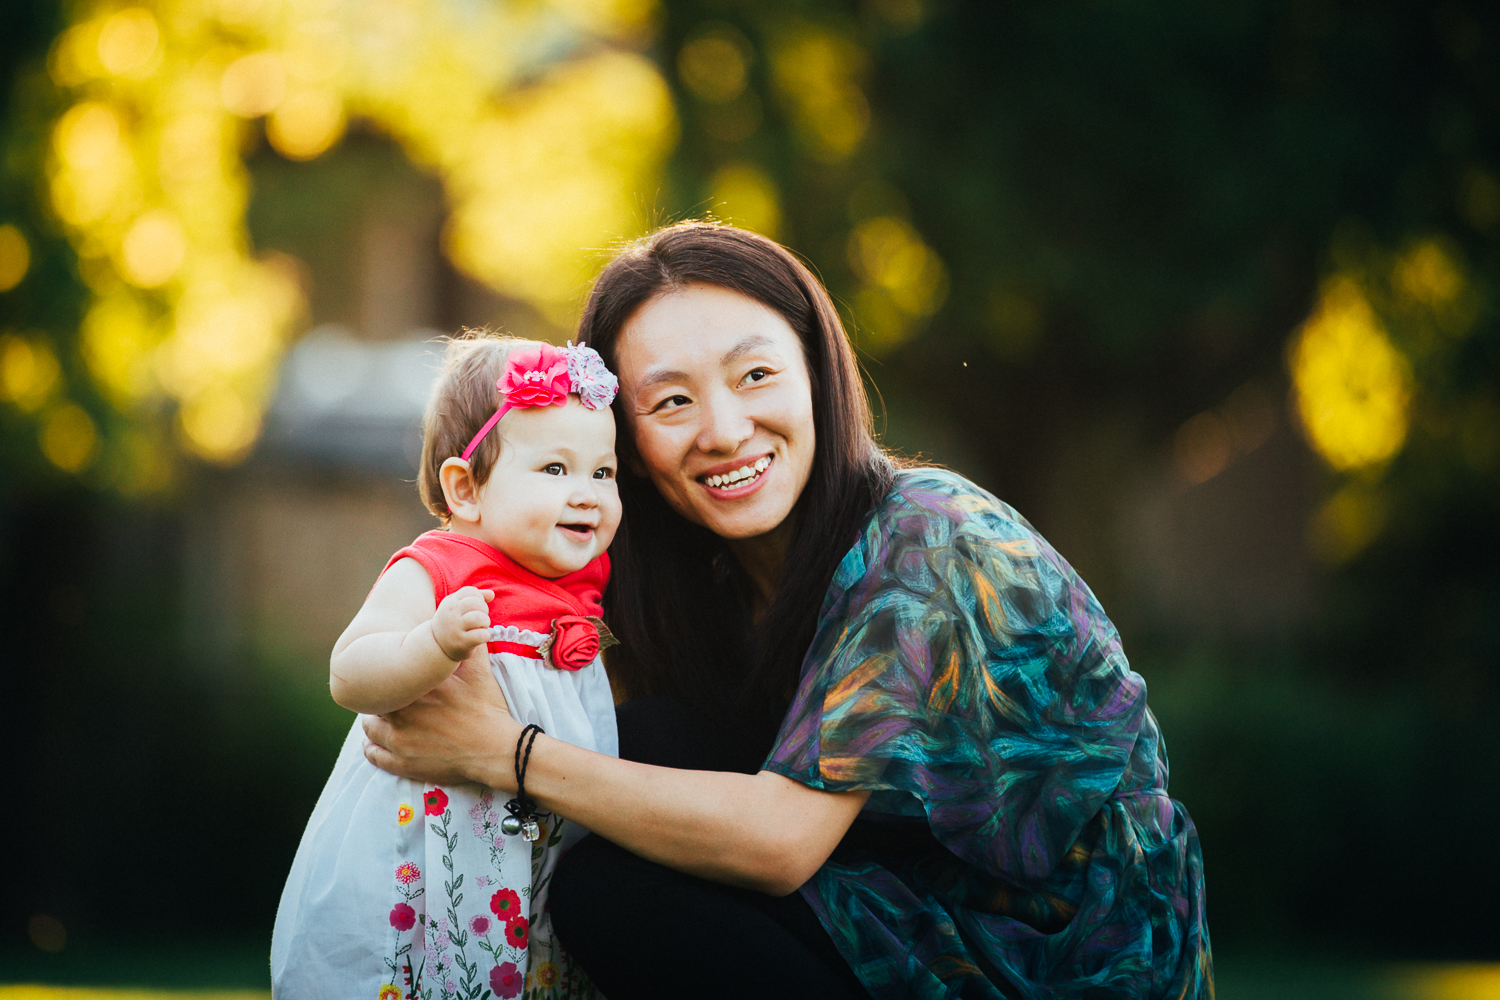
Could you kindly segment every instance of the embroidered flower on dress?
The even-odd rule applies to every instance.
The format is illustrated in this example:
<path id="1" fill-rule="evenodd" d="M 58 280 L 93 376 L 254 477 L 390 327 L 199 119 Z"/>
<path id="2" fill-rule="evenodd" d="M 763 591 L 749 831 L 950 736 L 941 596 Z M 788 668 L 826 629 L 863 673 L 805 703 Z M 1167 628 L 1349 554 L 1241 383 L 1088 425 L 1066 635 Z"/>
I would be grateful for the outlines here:
<path id="1" fill-rule="evenodd" d="M 588 408 L 598 410 L 608 408 L 618 391 L 618 379 L 609 371 L 602 358 L 595 350 L 585 345 L 570 345 L 564 350 L 567 360 L 567 368 L 573 391 L 579 395 L 581 403 Z"/>
<path id="2" fill-rule="evenodd" d="M 504 962 L 492 970 L 489 979 L 491 988 L 496 995 L 507 1000 L 515 997 L 521 992 L 523 981 L 516 964 L 509 962 Z"/>
<path id="3" fill-rule="evenodd" d="M 490 877 L 482 875 L 475 877 L 474 882 L 476 887 L 482 889 L 487 887 L 493 881 Z"/>
<path id="4" fill-rule="evenodd" d="M 493 895 L 490 901 L 490 908 L 496 916 L 507 923 L 521 918 L 521 904 L 519 896 L 514 890 L 507 888 L 502 888 Z"/>
<path id="5" fill-rule="evenodd" d="M 449 799 L 445 792 L 440 788 L 433 788 L 424 793 L 425 811 L 427 815 L 437 816 L 442 814 L 447 807 Z"/>
<path id="6" fill-rule="evenodd" d="M 405 903 L 398 903 L 392 909 L 389 916 L 390 925 L 398 930 L 403 932 L 411 929 L 415 923 L 416 917 L 414 909 Z"/>
<path id="7" fill-rule="evenodd" d="M 491 919 L 481 914 L 473 916 L 469 922 L 469 927 L 472 932 L 480 936 L 484 936 L 489 933 L 491 926 Z"/>
<path id="8" fill-rule="evenodd" d="M 381 987 L 378 996 L 378 1000 L 402 1000 L 403 995 L 401 990 L 393 984 L 386 984 Z"/>
<path id="9" fill-rule="evenodd" d="M 396 868 L 395 873 L 396 880 L 403 885 L 408 885 L 420 878 L 422 873 L 417 865 L 411 862 L 404 862 Z"/>
<path id="10" fill-rule="evenodd" d="M 504 933 L 505 941 L 511 946 L 518 949 L 525 949 L 529 938 L 529 922 L 526 917 L 517 915 L 514 920 L 507 922 Z"/>
<path id="11" fill-rule="evenodd" d="M 410 804 L 402 803 L 398 806 L 397 815 L 397 820 L 399 825 L 404 826 L 410 823 L 416 813 Z"/>

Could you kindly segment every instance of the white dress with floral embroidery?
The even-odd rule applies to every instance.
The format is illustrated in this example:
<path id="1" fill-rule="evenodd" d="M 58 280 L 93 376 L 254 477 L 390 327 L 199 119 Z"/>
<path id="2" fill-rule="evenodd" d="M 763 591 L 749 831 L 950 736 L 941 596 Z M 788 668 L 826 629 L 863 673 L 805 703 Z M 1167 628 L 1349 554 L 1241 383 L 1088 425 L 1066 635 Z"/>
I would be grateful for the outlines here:
<path id="1" fill-rule="evenodd" d="M 545 894 L 558 855 L 587 831 L 556 816 L 542 816 L 540 841 L 502 834 L 500 823 L 507 812 L 492 790 L 475 785 L 429 787 L 379 771 L 364 758 L 364 730 L 355 722 L 306 829 L 280 902 L 272 943 L 273 994 L 277 1000 L 458 1000 L 580 998 L 598 997 L 589 980 L 555 942 Z M 600 659 L 580 670 L 556 670 L 548 660 L 491 652 L 491 666 L 514 716 L 568 742 L 614 756 L 619 752 L 613 700 Z M 493 629 L 493 640 L 539 647 L 548 636 L 509 625 Z"/>

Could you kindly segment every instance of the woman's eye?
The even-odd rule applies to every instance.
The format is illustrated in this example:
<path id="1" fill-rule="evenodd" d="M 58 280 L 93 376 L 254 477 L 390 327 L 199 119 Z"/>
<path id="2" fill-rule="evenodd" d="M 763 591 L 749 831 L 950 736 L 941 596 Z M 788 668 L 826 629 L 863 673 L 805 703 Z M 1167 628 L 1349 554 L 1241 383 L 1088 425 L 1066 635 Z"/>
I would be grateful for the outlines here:
<path id="1" fill-rule="evenodd" d="M 770 376 L 771 372 L 767 369 L 763 368 L 756 368 L 747 373 L 742 380 L 742 384 L 758 382 Z"/>
<path id="2" fill-rule="evenodd" d="M 594 471 L 593 478 L 601 480 L 606 480 L 613 479 L 615 474 L 615 470 L 608 467 L 602 467 Z"/>
<path id="3" fill-rule="evenodd" d="M 560 476 L 565 474 L 565 468 L 562 463 L 550 463 L 540 470 L 549 475 Z"/>
<path id="4" fill-rule="evenodd" d="M 679 394 L 667 397 L 657 404 L 656 410 L 668 409 L 688 405 L 691 401 L 688 397 Z"/>

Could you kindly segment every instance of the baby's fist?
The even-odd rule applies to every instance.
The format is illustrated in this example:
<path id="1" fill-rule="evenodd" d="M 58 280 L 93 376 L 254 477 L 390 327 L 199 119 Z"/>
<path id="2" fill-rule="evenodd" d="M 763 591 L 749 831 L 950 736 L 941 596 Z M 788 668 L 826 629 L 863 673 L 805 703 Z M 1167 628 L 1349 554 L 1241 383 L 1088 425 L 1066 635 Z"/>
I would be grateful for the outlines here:
<path id="1" fill-rule="evenodd" d="M 489 640 L 490 626 L 488 603 L 493 597 L 493 591 L 481 591 L 469 585 L 451 593 L 440 602 L 432 621 L 432 633 L 444 655 L 456 663 L 466 659 L 475 648 Z"/>

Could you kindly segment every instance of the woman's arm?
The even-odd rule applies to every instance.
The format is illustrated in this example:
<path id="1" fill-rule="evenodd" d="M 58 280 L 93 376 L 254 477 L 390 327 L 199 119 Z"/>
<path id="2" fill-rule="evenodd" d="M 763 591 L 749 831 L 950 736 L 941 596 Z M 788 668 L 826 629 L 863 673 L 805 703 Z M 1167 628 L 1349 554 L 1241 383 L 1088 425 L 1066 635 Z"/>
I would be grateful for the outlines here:
<path id="1" fill-rule="evenodd" d="M 536 740 L 526 774 L 527 792 L 542 806 L 584 826 L 640 856 L 681 871 L 775 895 L 787 895 L 804 883 L 828 857 L 867 800 L 869 792 L 823 793 L 768 771 L 754 775 L 672 769 L 620 760 L 541 735 Z M 451 678 L 407 708 L 388 717 L 365 719 L 368 759 L 385 770 L 430 781 L 473 780 L 509 794 L 515 791 L 514 750 L 522 727 L 512 718 L 491 675 L 479 665 L 464 663 Z"/>
<path id="2" fill-rule="evenodd" d="M 404 707 L 442 682 L 474 649 L 488 640 L 490 624 L 487 603 L 493 593 L 469 587 L 459 589 L 435 606 L 433 586 L 425 567 L 412 558 L 398 560 L 378 581 L 356 616 L 336 644 L 330 662 L 330 690 L 335 701 L 345 708 L 362 713 L 385 713 Z"/>

